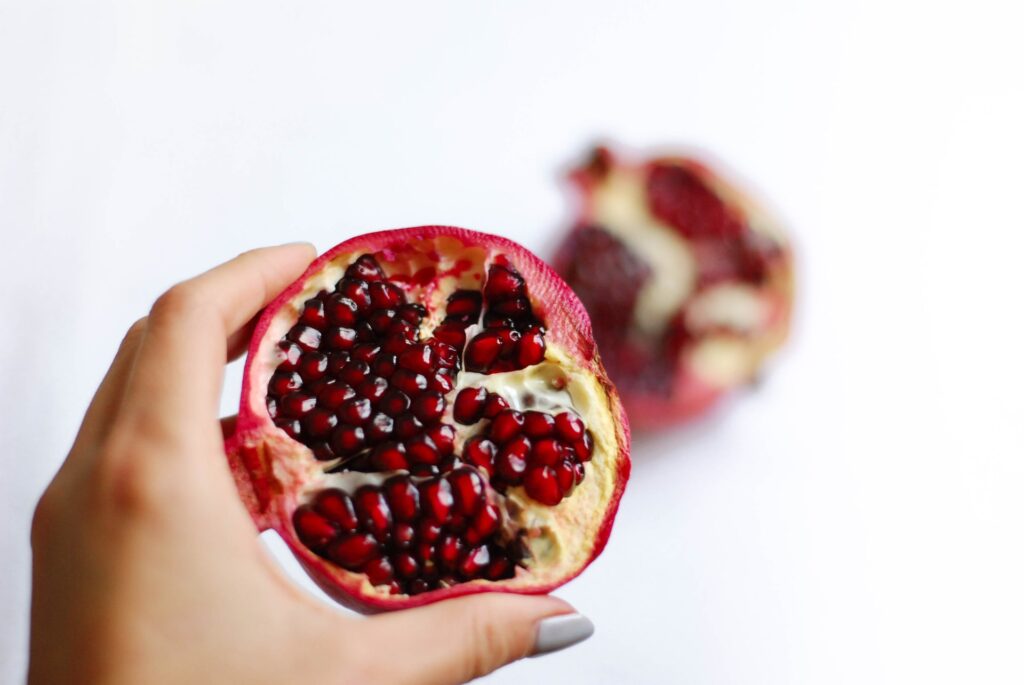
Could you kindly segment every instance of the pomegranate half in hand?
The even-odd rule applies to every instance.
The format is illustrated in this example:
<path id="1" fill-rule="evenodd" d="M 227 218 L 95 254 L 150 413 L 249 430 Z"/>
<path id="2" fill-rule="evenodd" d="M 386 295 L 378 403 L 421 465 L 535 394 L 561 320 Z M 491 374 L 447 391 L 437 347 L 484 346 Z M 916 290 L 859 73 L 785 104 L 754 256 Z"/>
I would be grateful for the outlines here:
<path id="1" fill-rule="evenodd" d="M 793 297 L 791 252 L 779 228 L 747 197 L 703 164 L 687 157 L 662 157 L 634 165 L 616 158 L 605 148 L 596 148 L 586 163 L 569 174 L 583 199 L 576 225 L 559 249 L 553 263 L 587 307 L 604 362 L 620 392 L 634 427 L 653 428 L 689 419 L 705 410 L 729 389 L 753 380 L 765 358 L 785 341 Z"/>
<path id="2" fill-rule="evenodd" d="M 365 611 L 400 608 L 482 591 L 545 593 L 577 575 L 600 553 L 607 539 L 629 469 L 629 431 L 620 402 L 599 361 L 585 310 L 565 283 L 532 253 L 507 239 L 462 229 L 432 226 L 374 233 L 350 239 L 318 258 L 300 278 L 265 309 L 256 327 L 245 368 L 237 430 L 225 447 L 243 499 L 260 530 L 276 529 L 315 581 L 337 601 Z"/>

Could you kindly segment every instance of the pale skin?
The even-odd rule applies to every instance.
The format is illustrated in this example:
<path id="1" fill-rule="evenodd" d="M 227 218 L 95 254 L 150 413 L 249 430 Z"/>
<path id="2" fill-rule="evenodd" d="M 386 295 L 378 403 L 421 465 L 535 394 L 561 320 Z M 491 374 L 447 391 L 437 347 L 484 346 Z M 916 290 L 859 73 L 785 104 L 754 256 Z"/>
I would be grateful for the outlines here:
<path id="1" fill-rule="evenodd" d="M 275 683 L 447 684 L 465 682 L 532 653 L 538 621 L 574 610 L 557 598 L 483 594 L 367 619 L 342 614 L 291 584 L 267 555 L 238 496 L 223 454 L 223 434 L 231 429 L 231 419 L 217 420 L 224 364 L 245 351 L 252 317 L 302 272 L 316 254 L 311 245 L 297 244 L 254 250 L 168 290 L 128 332 L 90 406 L 69 455 L 38 504 L 32 528 L 33 582 L 29 684 L 80 684 Z"/>

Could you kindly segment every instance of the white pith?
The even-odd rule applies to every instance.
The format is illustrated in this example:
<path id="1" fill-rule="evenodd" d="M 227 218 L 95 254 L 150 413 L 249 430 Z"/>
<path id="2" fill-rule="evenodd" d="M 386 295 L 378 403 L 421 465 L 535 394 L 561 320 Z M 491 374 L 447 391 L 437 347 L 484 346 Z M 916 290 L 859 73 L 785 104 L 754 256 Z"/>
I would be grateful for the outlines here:
<path id="1" fill-rule="evenodd" d="M 530 554 L 525 568 L 517 568 L 515 577 L 498 583 L 509 587 L 542 585 L 555 582 L 590 559 L 606 509 L 613 496 L 619 451 L 616 422 L 607 393 L 592 372 L 564 352 L 546 336 L 547 348 L 544 362 L 525 369 L 488 375 L 462 371 L 449 395 L 443 421 L 456 428 L 455 454 L 460 454 L 465 440 L 485 428 L 487 420 L 466 427 L 451 420 L 455 395 L 463 388 L 481 386 L 504 397 L 512 409 L 550 412 L 575 411 L 590 431 L 594 441 L 591 461 L 585 465 L 586 477 L 574 492 L 554 507 L 543 506 L 528 498 L 521 487 L 510 488 L 504 495 L 497 493 L 497 501 L 506 514 L 505 531 L 508 538 L 521 529 Z M 474 266 L 459 277 L 446 276 L 422 288 L 407 291 L 409 302 L 422 301 L 429 313 L 421 328 L 421 339 L 425 340 L 443 316 L 446 298 L 457 288 L 480 289 L 490 261 L 482 248 L 467 247 L 451 237 L 411 245 L 413 256 L 403 253 L 401 262 L 380 261 L 388 276 L 414 273 L 423 266 L 434 265 L 442 273 L 461 259 L 470 261 Z M 330 291 L 361 252 L 339 256 L 306 282 L 302 291 L 275 313 L 250 368 L 250 384 L 259 391 L 250 395 L 251 409 L 270 423 L 265 404 L 265 390 L 282 357 L 276 345 L 296 321 L 304 301 L 324 289 Z M 293 507 L 310 500 L 314 493 L 326 487 L 337 487 L 350 492 L 365 484 L 379 485 L 389 477 L 405 471 L 371 473 L 345 472 L 326 473 L 327 464 L 315 460 L 310 449 L 274 427 L 273 443 L 287 446 L 288 458 L 272 461 L 273 475 L 293 495 Z M 335 568 L 347 586 L 357 585 L 362 594 L 388 596 L 387 588 L 373 588 L 363 575 Z M 467 330 L 467 340 L 479 330 L 474 326 Z"/>

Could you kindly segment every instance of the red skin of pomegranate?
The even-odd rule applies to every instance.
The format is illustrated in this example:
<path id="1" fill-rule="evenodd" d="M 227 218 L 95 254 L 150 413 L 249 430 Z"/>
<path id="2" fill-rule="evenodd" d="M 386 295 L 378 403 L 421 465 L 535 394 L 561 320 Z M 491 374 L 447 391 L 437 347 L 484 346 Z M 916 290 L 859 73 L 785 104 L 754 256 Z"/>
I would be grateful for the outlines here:
<path id="1" fill-rule="evenodd" d="M 304 274 L 265 308 L 255 326 L 245 366 L 236 432 L 225 441 L 225 450 L 242 499 L 259 531 L 276 530 L 315 582 L 337 602 L 367 613 L 414 607 L 442 599 L 490 591 L 529 594 L 548 593 L 576 576 L 600 554 L 606 544 L 629 472 L 629 426 L 619 397 L 601 365 L 585 308 L 557 274 L 528 250 L 505 238 L 454 227 L 428 226 L 369 233 L 343 242 L 315 260 Z M 540 559 L 528 569 L 518 569 L 514 578 L 508 580 L 463 582 L 420 594 L 387 594 L 370 587 L 363 574 L 347 571 L 312 551 L 299 539 L 291 517 L 300 502 L 300 492 L 320 471 L 308 448 L 291 438 L 275 424 L 267 410 L 268 353 L 283 327 L 295 322 L 315 280 L 365 254 L 377 254 L 385 264 L 394 258 L 399 265 L 412 244 L 416 246 L 418 260 L 436 258 L 461 243 L 458 249 L 481 249 L 487 260 L 501 254 L 525 279 L 533 306 L 545 318 L 548 362 L 560 352 L 572 362 L 582 381 L 606 402 L 607 424 L 594 438 L 606 447 L 606 457 L 588 464 L 592 469 L 573 495 L 568 495 L 558 509 L 571 513 L 551 524 L 561 535 L 560 542 L 579 552 L 545 567 Z M 428 293 L 435 284 L 428 264 L 407 278 Z M 592 497 L 577 494 L 591 482 L 603 489 Z M 593 510 L 580 507 L 594 501 Z"/>
<path id="2" fill-rule="evenodd" d="M 606 366 L 619 391 L 635 429 L 654 430 L 692 420 L 706 412 L 737 387 L 756 380 L 763 362 L 787 339 L 793 292 L 793 252 L 781 230 L 763 209 L 711 167 L 689 156 L 661 156 L 639 161 L 626 160 L 603 147 L 597 147 L 586 162 L 570 171 L 569 178 L 580 200 L 574 224 L 552 262 L 588 308 Z M 717 322 L 692 331 L 688 325 L 698 302 L 705 320 L 713 303 L 722 306 L 722 293 L 745 297 L 740 307 L 757 307 L 759 322 L 743 331 L 728 324 L 728 309 Z M 665 319 L 651 332 L 653 316 L 641 310 L 642 289 L 655 282 L 676 297 L 675 306 L 656 313 Z M 713 344 L 730 354 L 726 370 L 707 371 L 715 362 Z"/>

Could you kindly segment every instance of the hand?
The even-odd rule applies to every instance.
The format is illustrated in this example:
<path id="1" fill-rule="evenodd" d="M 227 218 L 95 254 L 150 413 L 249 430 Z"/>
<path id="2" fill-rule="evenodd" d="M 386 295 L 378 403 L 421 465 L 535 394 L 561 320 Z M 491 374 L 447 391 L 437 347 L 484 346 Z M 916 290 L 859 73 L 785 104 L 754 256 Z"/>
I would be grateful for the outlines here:
<path id="1" fill-rule="evenodd" d="M 105 683 L 454 683 L 467 681 L 529 654 L 566 646 L 589 636 L 592 627 L 567 604 L 555 598 L 486 594 L 371 618 L 346 617 L 289 583 L 265 552 L 237 494 L 225 460 L 217 412 L 225 361 L 244 352 L 253 316 L 303 271 L 315 253 L 310 245 L 298 244 L 255 250 L 171 289 L 129 330 L 84 419 L 69 456 L 38 504 L 33 524 L 33 593 L 29 683 L 52 685 Z"/>

